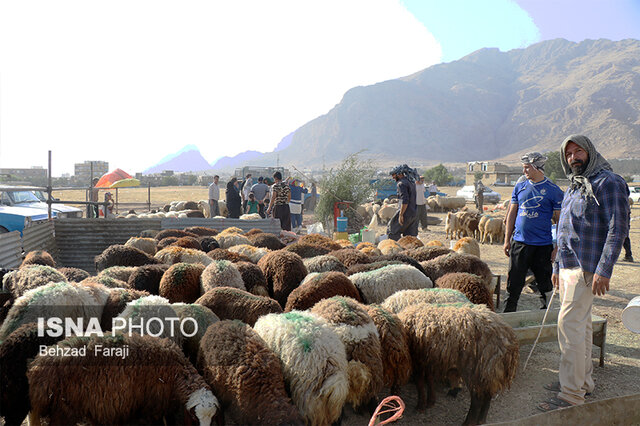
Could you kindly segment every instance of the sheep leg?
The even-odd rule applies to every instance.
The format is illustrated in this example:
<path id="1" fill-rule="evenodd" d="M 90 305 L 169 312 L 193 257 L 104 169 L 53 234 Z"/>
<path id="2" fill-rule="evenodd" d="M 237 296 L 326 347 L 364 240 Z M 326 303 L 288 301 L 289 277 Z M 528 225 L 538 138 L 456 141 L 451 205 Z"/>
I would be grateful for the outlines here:
<path id="1" fill-rule="evenodd" d="M 425 385 L 425 371 L 416 371 L 415 378 L 416 387 L 417 393 L 417 410 L 421 412 L 425 410 L 426 406 Z"/>
<path id="2" fill-rule="evenodd" d="M 29 412 L 28 419 L 28 425 L 31 426 L 41 426 L 41 421 L 39 413 L 36 411 L 32 410 Z"/>
<path id="3" fill-rule="evenodd" d="M 488 413 L 490 407 L 491 397 L 490 395 L 484 395 L 481 399 L 481 406 L 478 421 L 479 424 L 483 424 L 486 423 L 486 420 Z"/>
<path id="4" fill-rule="evenodd" d="M 416 385 L 418 393 L 418 403 L 417 407 L 418 411 L 424 411 L 426 408 L 431 407 L 435 404 L 435 395 L 433 375 L 431 371 L 426 370 L 422 373 L 419 372 L 416 376 Z M 425 393 L 425 380 L 426 382 L 426 396 Z"/>
<path id="5" fill-rule="evenodd" d="M 490 401 L 490 397 L 483 396 L 479 395 L 474 392 L 471 392 L 471 404 L 466 418 L 463 425 L 475 425 L 483 423 L 483 421 L 481 418 L 483 411 L 486 420 L 486 415 L 488 411 Z"/>

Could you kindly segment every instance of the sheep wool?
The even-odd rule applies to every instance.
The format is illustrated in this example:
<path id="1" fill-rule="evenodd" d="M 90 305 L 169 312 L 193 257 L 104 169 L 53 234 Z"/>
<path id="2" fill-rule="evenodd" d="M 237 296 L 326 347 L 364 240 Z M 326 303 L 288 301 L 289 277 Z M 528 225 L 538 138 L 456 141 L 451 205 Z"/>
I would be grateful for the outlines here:
<path id="1" fill-rule="evenodd" d="M 283 308 L 274 300 L 268 297 L 258 296 L 237 288 L 227 287 L 216 287 L 208 291 L 195 301 L 198 304 L 207 307 L 222 320 L 229 319 L 236 319 L 253 326 L 259 317 L 272 313 L 281 313 Z"/>
<path id="2" fill-rule="evenodd" d="M 388 297 L 397 291 L 409 289 L 420 289 L 433 287 L 432 281 L 426 276 L 414 267 L 407 265 L 390 265 L 371 271 L 358 273 L 350 276 L 351 280 L 361 292 L 363 299 L 365 303 L 381 303 Z"/>
<path id="3" fill-rule="evenodd" d="M 240 220 L 260 220 L 263 218 L 257 213 L 251 213 L 249 214 L 244 214 L 239 217 Z"/>
<path id="4" fill-rule="evenodd" d="M 378 331 L 382 353 L 383 375 L 383 382 L 385 386 L 390 388 L 392 394 L 398 395 L 401 386 L 407 384 L 411 376 L 412 364 L 411 355 L 408 343 L 408 337 L 405 329 L 399 318 L 393 313 L 377 304 L 365 305 L 365 309 L 373 321 Z"/>
<path id="5" fill-rule="evenodd" d="M 209 252 L 207 252 L 207 256 L 214 260 L 227 260 L 234 263 L 242 261 L 251 262 L 249 258 L 245 256 L 238 253 L 232 252 L 226 249 L 220 248 L 216 248 Z"/>
<path id="6" fill-rule="evenodd" d="M 234 264 L 239 271 L 246 288 L 248 292 L 260 296 L 269 297 L 267 286 L 267 281 L 261 269 L 256 264 L 249 262 L 241 261 Z"/>
<path id="7" fill-rule="evenodd" d="M 57 357 L 48 355 L 38 355 L 31 365 L 27 374 L 29 382 L 29 395 L 32 404 L 30 418 L 37 425 L 42 417 L 49 417 L 50 424 L 75 424 L 86 420 L 92 424 L 121 424 L 142 422 L 162 425 L 162 417 L 175 412 L 176 408 L 171 402 L 178 401 L 188 410 L 194 410 L 200 425 L 209 425 L 219 409 L 219 403 L 204 380 L 187 360 L 176 345 L 168 340 L 134 334 L 99 337 L 68 338 L 55 345 L 60 348 L 86 348 L 86 356 Z M 102 356 L 104 349 L 122 350 L 125 346 L 129 349 L 126 357 Z M 105 375 L 105 366 L 109 373 Z"/>
<path id="8" fill-rule="evenodd" d="M 129 246 L 137 248 L 152 256 L 156 254 L 158 240 L 153 238 L 131 237 L 125 242 L 125 246 Z"/>
<path id="9" fill-rule="evenodd" d="M 310 308 L 320 301 L 335 296 L 346 296 L 361 302 L 362 300 L 358 290 L 345 274 L 331 271 L 333 272 L 310 273 L 303 281 L 300 286 L 293 290 L 288 297 L 284 312 L 295 310 L 305 310 Z"/>
<path id="10" fill-rule="evenodd" d="M 217 315 L 213 313 L 210 309 L 205 306 L 198 304 L 173 303 L 171 306 L 183 325 L 184 323 L 183 346 L 183 351 L 195 366 L 197 358 L 200 342 L 209 326 L 220 321 Z M 190 321 L 184 321 L 188 318 L 196 322 Z"/>
<path id="11" fill-rule="evenodd" d="M 67 281 L 66 277 L 53 267 L 39 264 L 30 264 L 21 267 L 20 269 L 12 271 L 6 274 L 2 280 L 4 290 L 10 292 L 13 298 L 18 298 L 28 291 L 45 285 L 51 282 L 63 282 Z"/>
<path id="12" fill-rule="evenodd" d="M 427 401 L 424 400 L 424 389 L 418 388 L 418 407 L 424 409 L 427 404 L 436 401 L 432 385 L 434 377 L 442 379 L 444 375 L 455 371 L 467 386 L 471 395 L 471 406 L 464 424 L 478 424 L 485 423 L 491 399 L 495 395 L 509 387 L 516 374 L 519 358 L 519 344 L 513 329 L 497 314 L 491 311 L 483 305 L 441 306 L 421 303 L 408 307 L 398 314 L 408 333 L 415 374 L 419 377 L 425 377 L 430 385 L 428 391 Z M 425 382 L 418 380 L 417 385 Z"/>
<path id="13" fill-rule="evenodd" d="M 229 251 L 243 255 L 250 259 L 251 262 L 256 263 L 265 255 L 270 251 L 264 248 L 257 248 L 252 245 L 248 244 L 240 244 L 229 248 Z"/>
<path id="14" fill-rule="evenodd" d="M 489 309 L 494 310 L 493 298 L 491 293 L 479 276 L 468 273 L 460 272 L 446 274 L 436 280 L 436 287 L 459 290 L 461 292 L 468 298 L 471 303 L 478 304 L 485 304 Z"/>
<path id="15" fill-rule="evenodd" d="M 344 264 L 338 260 L 335 256 L 329 255 L 322 255 L 309 258 L 303 259 L 305 266 L 309 272 L 325 272 L 334 271 L 339 272 L 346 273 L 347 269 Z"/>
<path id="16" fill-rule="evenodd" d="M 187 263 L 199 263 L 208 266 L 213 260 L 203 252 L 199 250 L 174 246 L 169 246 L 157 252 L 154 258 L 161 262 L 169 265 L 182 262 Z"/>
<path id="17" fill-rule="evenodd" d="M 356 264 L 364 264 L 371 263 L 371 258 L 366 254 L 358 250 L 345 248 L 329 253 L 334 256 L 339 260 L 348 268 Z"/>
<path id="18" fill-rule="evenodd" d="M 138 267 L 117 266 L 113 266 L 103 270 L 99 272 L 98 276 L 105 276 L 116 279 L 121 281 L 128 282 L 131 275 Z"/>
<path id="19" fill-rule="evenodd" d="M 232 287 L 247 291 L 240 273 L 233 263 L 226 260 L 215 260 L 203 270 L 201 277 L 201 294 L 204 294 L 208 291 L 216 287 Z"/>
<path id="20" fill-rule="evenodd" d="M 468 272 L 480 276 L 488 289 L 491 288 L 492 274 L 487 264 L 474 255 L 454 253 L 450 253 L 438 257 L 429 261 L 421 262 L 426 274 L 434 281 L 447 273 L 458 272 Z"/>
<path id="21" fill-rule="evenodd" d="M 185 236 L 179 238 L 170 245 L 184 248 L 193 249 L 202 251 L 202 247 L 197 237 Z"/>
<path id="22" fill-rule="evenodd" d="M 162 277 L 159 286 L 159 295 L 169 300 L 170 303 L 179 303 L 177 302 L 192 303 L 200 296 L 200 279 L 205 267 L 203 264 L 177 263 L 169 267 Z"/>
<path id="23" fill-rule="evenodd" d="M 427 246 L 416 249 L 408 250 L 406 254 L 414 259 L 419 262 L 430 260 L 442 255 L 447 254 L 453 251 L 442 246 L 436 245 Z"/>
<path id="24" fill-rule="evenodd" d="M 338 239 L 340 240 L 336 240 L 336 242 L 341 248 L 342 249 L 346 248 L 350 248 L 352 249 L 356 247 L 348 240 Z"/>
<path id="25" fill-rule="evenodd" d="M 363 253 L 371 257 L 373 257 L 382 255 L 382 252 L 375 246 L 364 246 L 360 248 L 357 249 L 359 250 Z"/>
<path id="26" fill-rule="evenodd" d="M 198 369 L 203 372 L 203 377 L 218 397 L 224 410 L 229 413 L 234 422 L 238 424 L 253 425 L 271 424 L 304 425 L 304 422 L 286 391 L 283 372 L 279 359 L 268 347 L 261 337 L 248 325 L 240 321 L 224 320 L 210 326 L 203 337 L 198 355 Z"/>
<path id="27" fill-rule="evenodd" d="M 408 236 L 408 235 L 400 238 L 397 242 L 402 248 L 406 250 L 411 249 L 422 247 L 424 246 L 424 243 L 418 238 L 414 236 Z"/>
<path id="28" fill-rule="evenodd" d="M 167 229 L 160 231 L 154 236 L 157 241 L 160 241 L 168 237 L 174 237 L 179 238 L 184 236 L 188 236 L 197 237 L 197 235 L 193 233 L 178 229 Z"/>
<path id="29" fill-rule="evenodd" d="M 63 274 L 68 282 L 79 282 L 86 278 L 87 278 L 91 275 L 86 271 L 78 268 L 70 267 L 61 267 L 57 270 L 62 274 Z"/>
<path id="30" fill-rule="evenodd" d="M 416 268 L 421 272 L 426 274 L 420 263 L 413 258 L 409 256 L 404 253 L 395 253 L 397 254 L 385 255 L 380 256 L 375 260 L 380 261 L 399 261 L 405 264 L 410 265 Z"/>
<path id="31" fill-rule="evenodd" d="M 302 258 L 310 258 L 322 255 L 325 255 L 329 253 L 329 249 L 319 245 L 302 242 L 297 241 L 285 247 L 284 250 L 297 254 Z"/>
<path id="32" fill-rule="evenodd" d="M 318 234 L 307 234 L 309 235 L 304 235 L 300 237 L 299 242 L 309 244 L 320 246 L 332 251 L 341 249 L 343 247 L 339 243 L 326 236 Z"/>
<path id="33" fill-rule="evenodd" d="M 165 298 L 153 295 L 140 298 L 127 303 L 126 308 L 116 317 L 124 319 L 127 323 L 136 324 L 145 323 L 144 333 L 163 338 L 168 338 L 175 342 L 181 348 L 184 336 L 180 333 L 175 331 L 176 329 L 172 327 L 171 318 L 177 318 L 177 314 L 173 309 L 169 301 Z M 138 333 L 139 329 L 133 328 L 132 331 Z M 153 321 L 148 321 L 153 318 Z"/>
<path id="34" fill-rule="evenodd" d="M 207 253 L 211 251 L 220 247 L 220 246 L 216 239 L 212 236 L 200 236 L 199 238 L 198 236 L 198 241 L 203 252 Z"/>
<path id="35" fill-rule="evenodd" d="M 220 234 L 227 235 L 236 234 L 243 235 L 243 230 L 237 227 L 229 227 L 227 228 L 226 228 L 221 232 L 217 235 L 222 235 Z"/>
<path id="36" fill-rule="evenodd" d="M 192 227 L 188 227 L 184 229 L 187 232 L 189 232 L 199 236 L 214 236 L 218 234 L 218 230 L 211 228 L 198 226 L 194 226 Z"/>
<path id="37" fill-rule="evenodd" d="M 272 234 L 262 232 L 254 233 L 250 234 L 251 230 L 245 234 L 245 235 L 253 246 L 258 247 L 266 248 L 270 250 L 278 250 L 284 248 L 285 246 L 279 239 L 278 237 Z"/>
<path id="38" fill-rule="evenodd" d="M 308 273 L 301 257 L 294 253 L 284 250 L 280 250 L 269 253 L 260 259 L 258 265 L 262 270 L 267 280 L 269 294 L 284 308 L 289 295 L 300 283 Z"/>
<path id="39" fill-rule="evenodd" d="M 382 253 L 383 255 L 390 254 L 400 253 L 405 249 L 397 242 L 391 239 L 386 239 L 379 242 L 378 244 L 378 248 Z"/>
<path id="40" fill-rule="evenodd" d="M 432 289 L 403 290 L 395 293 L 387 298 L 380 306 L 396 315 L 408 306 L 420 303 L 438 304 L 459 303 L 470 303 L 466 296 L 458 290 L 437 288 L 430 288 Z"/>
<path id="41" fill-rule="evenodd" d="M 478 243 L 474 238 L 470 237 L 463 237 L 456 242 L 453 248 L 454 251 L 458 253 L 464 253 L 474 255 L 480 258 L 480 247 Z"/>
<path id="42" fill-rule="evenodd" d="M 366 264 L 356 264 L 348 268 L 347 273 L 348 276 L 354 275 L 354 274 L 362 272 L 366 272 L 381 268 L 385 266 L 402 264 L 403 262 L 396 260 L 377 260 L 373 262 Z"/>
<path id="43" fill-rule="evenodd" d="M 42 250 L 35 250 L 27 253 L 20 266 L 20 268 L 27 265 L 44 265 L 49 266 L 55 268 L 56 264 L 51 254 L 46 251 Z"/>
<path id="44" fill-rule="evenodd" d="M 431 240 L 425 245 L 431 247 L 431 246 L 440 247 L 444 247 L 444 243 L 442 241 L 436 240 Z"/>
<path id="45" fill-rule="evenodd" d="M 349 384 L 347 370 L 347 361 L 345 347 L 338 335 L 329 328 L 325 320 L 309 312 L 294 311 L 283 314 L 271 314 L 261 317 L 253 328 L 280 360 L 286 385 L 293 401 L 306 423 L 311 426 L 319 426 L 331 424 L 339 418 L 349 391 Z"/>
<path id="46" fill-rule="evenodd" d="M 331 298 L 322 300 L 314 305 L 309 311 L 325 319 L 330 327 L 339 336 L 345 347 L 348 362 L 349 390 L 347 401 L 355 408 L 373 401 L 373 406 L 377 405 L 376 396 L 383 388 L 383 371 L 381 347 L 377 328 L 364 306 L 353 299 L 346 297 L 336 296 Z"/>
<path id="47" fill-rule="evenodd" d="M 239 233 L 227 233 L 223 232 L 217 235 L 216 238 L 221 248 L 228 249 L 234 246 L 243 244 L 250 245 L 249 239 L 243 235 Z"/>
<path id="48" fill-rule="evenodd" d="M 146 265 L 138 267 L 131 275 L 128 282 L 129 286 L 130 287 L 137 290 L 146 291 L 152 295 L 159 295 L 159 284 L 164 273 L 169 267 L 169 265 L 161 264 L 159 265 Z"/>
<path id="49" fill-rule="evenodd" d="M 114 288 L 109 290 L 109 295 L 104 305 L 100 323 L 102 332 L 107 331 L 112 329 L 113 322 L 113 318 L 117 317 L 126 307 L 127 304 L 132 301 L 140 298 L 150 296 L 149 292 L 123 288 Z"/>
<path id="50" fill-rule="evenodd" d="M 128 283 L 124 281 L 115 278 L 107 275 L 99 275 L 97 276 L 91 276 L 81 281 L 79 284 L 84 285 L 92 285 L 90 284 L 100 285 L 104 286 L 108 288 L 128 288 Z"/>
<path id="51" fill-rule="evenodd" d="M 95 257 L 96 270 L 100 271 L 111 266 L 140 266 L 148 264 L 157 264 L 161 262 L 143 251 L 134 247 L 122 245 L 112 245 L 107 248 L 99 255 Z"/>

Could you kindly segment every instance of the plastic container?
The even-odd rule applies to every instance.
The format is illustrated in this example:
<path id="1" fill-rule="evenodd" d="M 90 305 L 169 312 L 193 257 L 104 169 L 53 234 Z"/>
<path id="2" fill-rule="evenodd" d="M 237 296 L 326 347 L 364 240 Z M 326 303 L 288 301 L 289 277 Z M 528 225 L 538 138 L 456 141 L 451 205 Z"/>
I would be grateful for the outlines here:
<path id="1" fill-rule="evenodd" d="M 367 242 L 375 244 L 376 238 L 376 236 L 375 231 L 368 229 L 365 228 L 361 230 L 361 241 L 363 242 Z"/>
<path id="2" fill-rule="evenodd" d="M 333 237 L 334 240 L 348 240 L 349 238 L 349 234 L 346 232 L 334 232 Z"/>
<path id="3" fill-rule="evenodd" d="M 640 334 L 640 296 L 636 296 L 628 303 L 627 307 L 623 310 L 621 318 L 624 325 L 631 331 L 635 333 Z"/>
<path id="4" fill-rule="evenodd" d="M 337 232 L 347 232 L 348 218 L 343 216 L 337 218 L 337 222 L 336 229 Z"/>

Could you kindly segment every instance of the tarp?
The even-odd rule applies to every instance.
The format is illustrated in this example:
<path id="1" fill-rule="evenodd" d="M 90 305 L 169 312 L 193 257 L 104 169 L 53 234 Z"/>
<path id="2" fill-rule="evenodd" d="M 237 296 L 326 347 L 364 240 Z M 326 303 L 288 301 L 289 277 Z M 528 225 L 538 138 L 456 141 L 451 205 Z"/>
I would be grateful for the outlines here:
<path id="1" fill-rule="evenodd" d="M 128 179 L 133 179 L 133 177 L 124 171 L 118 168 L 111 172 L 103 175 L 99 180 L 95 187 L 100 188 L 111 188 L 114 183 L 121 180 Z"/>
<path id="2" fill-rule="evenodd" d="M 140 186 L 140 182 L 138 179 L 134 178 L 128 178 L 126 179 L 122 179 L 117 181 L 110 185 L 110 188 L 116 188 L 135 187 Z"/>

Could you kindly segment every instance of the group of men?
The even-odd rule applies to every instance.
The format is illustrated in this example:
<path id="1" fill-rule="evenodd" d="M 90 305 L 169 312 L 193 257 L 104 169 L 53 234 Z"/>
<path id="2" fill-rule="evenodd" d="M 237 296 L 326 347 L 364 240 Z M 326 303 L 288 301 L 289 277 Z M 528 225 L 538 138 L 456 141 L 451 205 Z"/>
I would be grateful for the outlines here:
<path id="1" fill-rule="evenodd" d="M 594 390 L 591 353 L 592 339 L 591 312 L 594 296 L 603 296 L 609 289 L 613 268 L 624 244 L 627 254 L 624 260 L 632 261 L 628 237 L 630 222 L 629 189 L 624 179 L 613 172 L 609 163 L 600 155 L 591 141 L 584 135 L 571 135 L 562 142 L 560 149 L 562 167 L 569 181 L 569 188 L 564 192 L 544 175 L 544 167 L 547 157 L 537 152 L 528 153 L 521 157 L 524 177 L 515 185 L 506 217 L 504 252 L 509 258 L 509 268 L 505 312 L 515 311 L 529 270 L 533 273 L 542 303 L 542 309 L 547 307 L 547 293 L 555 289 L 559 291 L 561 306 L 558 319 L 558 337 L 561 354 L 559 370 L 559 381 L 544 385 L 545 389 L 553 391 L 556 395 L 537 405 L 540 410 L 547 411 L 584 403 L 586 395 Z M 417 235 L 416 188 L 412 181 L 415 171 L 404 165 L 392 169 L 391 174 L 397 183 L 399 207 L 387 230 L 389 238 L 398 239 L 401 235 Z M 552 234 L 552 222 L 557 223 L 556 239 Z"/>

